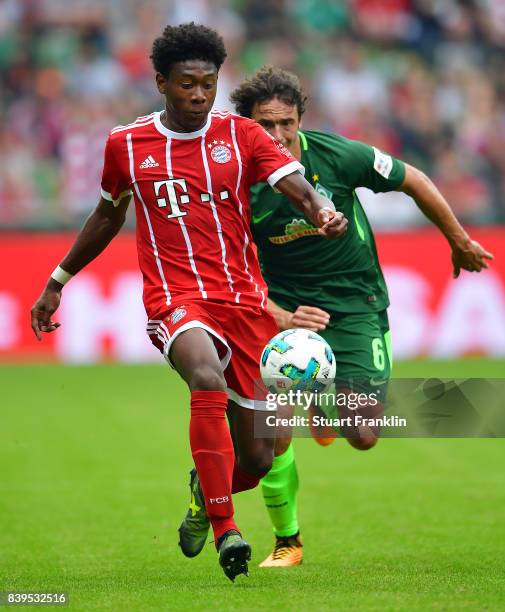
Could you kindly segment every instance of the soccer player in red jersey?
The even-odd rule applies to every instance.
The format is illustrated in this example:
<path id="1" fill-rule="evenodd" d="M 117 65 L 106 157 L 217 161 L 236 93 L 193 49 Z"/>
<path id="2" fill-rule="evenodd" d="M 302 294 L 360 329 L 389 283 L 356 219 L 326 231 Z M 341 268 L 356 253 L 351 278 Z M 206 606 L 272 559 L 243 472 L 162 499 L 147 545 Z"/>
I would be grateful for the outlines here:
<path id="1" fill-rule="evenodd" d="M 138 256 L 144 284 L 143 298 L 148 318 L 147 332 L 156 346 L 186 382 L 191 392 L 190 443 L 196 470 L 191 470 L 191 506 L 179 530 L 179 543 L 185 556 L 195 556 L 202 550 L 211 524 L 222 568 L 231 581 L 240 573 L 246 573 L 251 548 L 242 537 L 234 520 L 232 494 L 255 487 L 270 468 L 273 457 L 273 440 L 254 438 L 253 413 L 265 408 L 259 377 L 259 359 L 263 346 L 279 329 L 266 309 L 267 291 L 252 244 L 250 228 L 249 187 L 263 180 L 289 197 L 327 239 L 338 238 L 346 231 L 347 220 L 302 177 L 303 167 L 255 121 L 228 113 L 211 112 L 216 93 L 218 72 L 226 56 L 223 40 L 214 30 L 192 23 L 169 27 L 154 41 L 152 54 L 157 86 L 165 101 L 165 109 L 113 129 L 106 143 L 100 202 L 86 222 L 66 256 L 52 274 L 32 310 L 32 329 L 40 341 L 42 332 L 52 333 L 60 325 L 51 319 L 59 304 L 64 284 L 103 251 L 121 227 L 132 195 L 136 207 Z"/>

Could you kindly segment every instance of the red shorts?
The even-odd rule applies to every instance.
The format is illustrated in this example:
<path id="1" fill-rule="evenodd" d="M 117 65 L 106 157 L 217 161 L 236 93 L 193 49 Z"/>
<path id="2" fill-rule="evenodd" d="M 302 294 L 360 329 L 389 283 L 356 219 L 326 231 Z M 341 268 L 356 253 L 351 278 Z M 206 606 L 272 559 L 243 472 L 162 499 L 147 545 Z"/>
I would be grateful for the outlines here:
<path id="1" fill-rule="evenodd" d="M 224 373 L 229 399 L 246 408 L 265 409 L 265 398 L 267 391 L 261 381 L 259 365 L 260 357 L 264 347 L 273 336 L 279 332 L 278 327 L 272 315 L 264 309 L 246 306 L 218 303 L 207 301 L 187 301 L 162 314 L 160 319 L 153 319 L 148 322 L 147 331 L 152 342 L 162 353 L 171 366 L 170 353 L 171 346 L 178 335 L 191 328 L 201 328 L 206 330 L 212 337 L 220 358 Z"/>

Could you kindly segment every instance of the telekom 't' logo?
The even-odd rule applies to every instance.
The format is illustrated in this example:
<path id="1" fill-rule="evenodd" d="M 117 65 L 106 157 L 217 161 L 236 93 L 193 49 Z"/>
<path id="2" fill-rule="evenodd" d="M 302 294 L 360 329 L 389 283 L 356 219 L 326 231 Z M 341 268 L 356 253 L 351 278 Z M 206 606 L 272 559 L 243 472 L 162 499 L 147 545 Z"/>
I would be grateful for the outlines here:
<path id="1" fill-rule="evenodd" d="M 158 181 L 154 183 L 154 188 L 157 199 L 158 206 L 162 208 L 169 206 L 170 208 L 170 212 L 167 216 L 167 218 L 178 218 L 186 215 L 189 213 L 181 211 L 180 205 L 188 204 L 190 200 L 187 190 L 186 179 L 169 179 L 162 181 Z M 167 197 L 158 197 L 161 193 L 163 187 Z M 178 196 L 176 186 L 180 187 L 181 194 Z"/>

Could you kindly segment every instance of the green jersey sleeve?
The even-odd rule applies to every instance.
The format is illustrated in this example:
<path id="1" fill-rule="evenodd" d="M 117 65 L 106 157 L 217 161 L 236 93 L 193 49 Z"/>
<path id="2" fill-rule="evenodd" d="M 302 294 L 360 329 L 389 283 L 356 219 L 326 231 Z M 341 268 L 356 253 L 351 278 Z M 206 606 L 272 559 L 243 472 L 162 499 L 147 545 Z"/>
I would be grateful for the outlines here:
<path id="1" fill-rule="evenodd" d="M 341 151 L 341 157 L 338 171 L 344 174 L 349 185 L 354 189 L 360 187 L 366 187 L 375 192 L 387 192 L 397 190 L 404 180 L 405 176 L 405 166 L 403 162 L 376 148 L 361 142 L 346 139 L 345 144 Z"/>

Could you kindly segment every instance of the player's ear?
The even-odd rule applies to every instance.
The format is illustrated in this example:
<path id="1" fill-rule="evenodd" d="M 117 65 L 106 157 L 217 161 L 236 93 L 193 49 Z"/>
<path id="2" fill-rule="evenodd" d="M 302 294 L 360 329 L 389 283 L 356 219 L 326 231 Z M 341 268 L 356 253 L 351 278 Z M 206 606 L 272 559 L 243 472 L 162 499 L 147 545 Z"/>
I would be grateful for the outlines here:
<path id="1" fill-rule="evenodd" d="M 157 86 L 158 90 L 161 94 L 165 94 L 166 92 L 166 84 L 167 80 L 166 80 L 165 76 L 158 72 L 157 72 L 155 76 Z"/>

